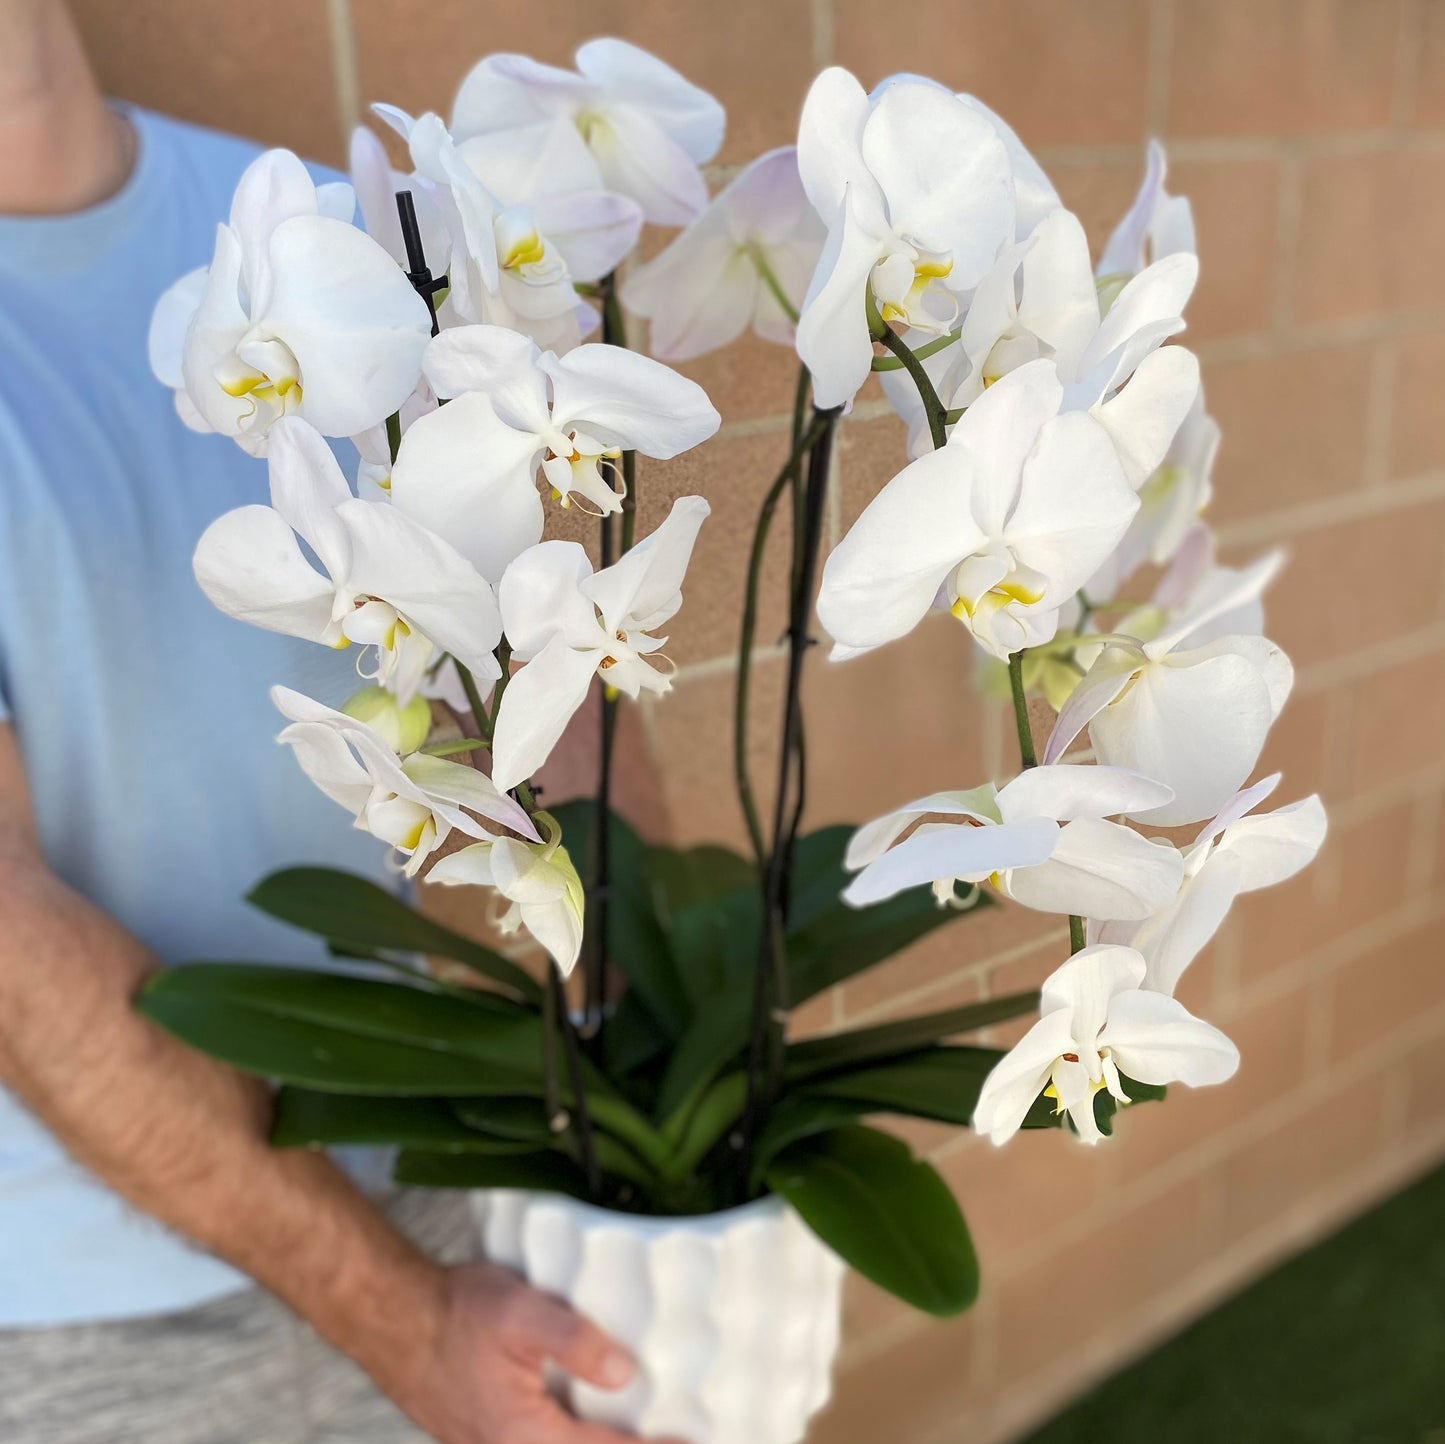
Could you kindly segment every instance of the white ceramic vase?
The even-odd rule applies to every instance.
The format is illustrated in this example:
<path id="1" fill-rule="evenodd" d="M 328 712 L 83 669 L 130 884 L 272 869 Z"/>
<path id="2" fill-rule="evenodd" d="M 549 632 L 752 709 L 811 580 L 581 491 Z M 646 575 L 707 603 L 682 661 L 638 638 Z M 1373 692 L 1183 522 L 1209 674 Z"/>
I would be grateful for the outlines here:
<path id="1" fill-rule="evenodd" d="M 832 1365 L 839 1345 L 843 1264 L 780 1198 L 770 1197 L 713 1216 L 648 1218 L 609 1211 L 560 1195 L 518 1190 L 489 1190 L 473 1194 L 473 1208 L 485 1257 L 514 1269 L 535 1286 L 567 1300 L 630 1350 L 639 1363 L 638 1375 L 626 1389 L 609 1393 L 566 1379 L 562 1394 L 579 1417 L 649 1438 L 683 1439 L 690 1444 L 797 1444 L 830 1395 Z"/>

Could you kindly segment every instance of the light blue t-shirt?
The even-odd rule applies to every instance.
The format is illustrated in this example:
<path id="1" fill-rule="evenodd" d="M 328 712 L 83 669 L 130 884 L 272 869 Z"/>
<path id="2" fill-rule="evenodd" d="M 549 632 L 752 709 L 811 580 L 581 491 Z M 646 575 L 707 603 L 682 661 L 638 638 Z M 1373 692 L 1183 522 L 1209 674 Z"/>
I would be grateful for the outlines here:
<path id="1" fill-rule="evenodd" d="M 29 780 L 44 854 L 53 871 L 145 942 L 161 959 L 220 958 L 318 962 L 315 942 L 246 906 L 241 897 L 263 874 L 285 865 L 320 862 L 382 876 L 384 847 L 350 827 L 346 814 L 311 787 L 275 736 L 283 724 L 266 694 L 278 682 L 336 705 L 359 686 L 351 656 L 254 629 L 214 611 L 192 578 L 191 555 L 202 530 L 225 509 L 267 499 L 267 468 L 226 438 L 187 431 L 147 364 L 146 334 L 154 300 L 181 274 L 207 262 L 238 176 L 258 151 L 250 144 L 143 112 L 131 112 L 139 137 L 138 164 L 122 192 L 93 210 L 61 218 L 0 217 L 0 716 L 13 724 Z M 240 1287 L 247 1281 L 130 1208 L 81 1169 L 13 1097 L 0 1090 L 0 1328 L 134 1316 L 186 1308 Z"/>

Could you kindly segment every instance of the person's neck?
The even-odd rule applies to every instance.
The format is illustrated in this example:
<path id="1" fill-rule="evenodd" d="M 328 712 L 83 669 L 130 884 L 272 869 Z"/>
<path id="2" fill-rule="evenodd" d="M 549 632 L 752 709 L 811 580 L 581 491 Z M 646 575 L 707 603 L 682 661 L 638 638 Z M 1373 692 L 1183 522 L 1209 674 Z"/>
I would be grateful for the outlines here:
<path id="1" fill-rule="evenodd" d="M 122 188 L 133 164 L 135 148 L 129 122 L 105 104 L 70 17 L 59 0 L 0 0 L 0 214 L 63 215 L 98 204 Z"/>

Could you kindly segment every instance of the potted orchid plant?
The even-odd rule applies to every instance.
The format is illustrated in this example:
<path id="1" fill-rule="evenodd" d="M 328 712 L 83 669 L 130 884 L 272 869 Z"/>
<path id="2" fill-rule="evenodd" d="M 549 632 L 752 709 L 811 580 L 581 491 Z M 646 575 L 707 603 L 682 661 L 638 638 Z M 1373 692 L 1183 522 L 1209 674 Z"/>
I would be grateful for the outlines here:
<path id="1" fill-rule="evenodd" d="M 355 136 L 352 184 L 318 183 L 288 151 L 267 152 L 244 173 L 210 266 L 179 280 L 156 306 L 151 361 L 186 421 L 266 457 L 271 498 L 218 518 L 198 543 L 194 571 L 208 598 L 237 619 L 357 653 L 364 687 L 340 710 L 278 687 L 281 735 L 309 779 L 394 852 L 402 878 L 481 890 L 491 901 L 497 947 L 457 933 L 374 882 L 319 867 L 263 879 L 250 900 L 330 944 L 335 970 L 198 962 L 155 977 L 139 1002 L 150 1018 L 202 1050 L 276 1083 L 276 1146 L 392 1145 L 398 1181 L 474 1191 L 483 1248 L 584 1309 L 640 1355 L 639 1379 L 621 1395 L 570 1387 L 582 1416 L 707 1444 L 789 1444 L 827 1398 L 844 1263 L 921 1309 L 946 1316 L 972 1304 L 979 1274 L 963 1213 L 935 1170 L 867 1119 L 891 1113 L 971 1127 L 1002 1144 L 1020 1128 L 1055 1128 L 1096 1144 L 1124 1105 L 1231 1076 L 1237 1051 L 1173 993 L 1239 893 L 1289 877 L 1315 856 L 1326 826 L 1318 798 L 1258 812 L 1279 778 L 1248 781 L 1292 682 L 1288 659 L 1263 637 L 1260 597 L 1280 558 L 1222 566 L 1202 520 L 1218 436 L 1179 331 L 1198 270 L 1188 201 L 1167 195 L 1162 151 L 1096 265 L 1080 224 L 1010 128 L 978 100 L 909 75 L 868 92 L 839 68 L 820 74 L 805 103 L 797 145 L 762 155 L 710 199 L 701 169 L 720 148 L 723 109 L 661 61 L 621 41 L 597 40 L 562 71 L 511 54 L 486 57 L 464 79 L 449 122 L 376 106 L 409 157 L 399 173 L 371 131 Z M 706 441 L 720 421 L 703 390 L 668 366 L 725 345 L 750 328 L 801 358 L 792 431 L 757 521 L 741 616 L 735 768 L 749 851 L 647 843 L 611 807 L 611 757 L 619 700 L 670 689 L 665 640 L 708 503 L 688 495 L 639 538 L 637 455 L 664 461 Z M 940 614 L 977 643 L 983 681 L 1013 698 L 1018 774 L 916 799 L 867 824 L 804 833 L 801 683 L 815 600 L 840 665 Z M 1001 901 L 1068 917 L 1073 948 L 1038 990 L 798 1042 L 787 1033 L 790 1008 Z M 780 510 L 791 522 L 786 692 L 770 807 L 757 802 L 745 734 L 761 560 Z M 908 451 L 825 561 L 822 518 L 839 421 L 873 373 L 909 428 Z M 531 782 L 594 687 L 602 691 L 597 795 L 553 807 Z M 597 517 L 596 555 L 548 532 L 564 507 Z M 1038 1019 L 1007 1052 L 961 1039 L 1033 1012 Z M 651 261 L 632 259 L 644 221 L 681 232 Z M 1048 738 L 1033 736 L 1031 697 L 1058 713 Z M 328 439 L 352 440 L 360 463 L 348 479 Z M 1191 826 L 1184 846 L 1156 830 Z"/>

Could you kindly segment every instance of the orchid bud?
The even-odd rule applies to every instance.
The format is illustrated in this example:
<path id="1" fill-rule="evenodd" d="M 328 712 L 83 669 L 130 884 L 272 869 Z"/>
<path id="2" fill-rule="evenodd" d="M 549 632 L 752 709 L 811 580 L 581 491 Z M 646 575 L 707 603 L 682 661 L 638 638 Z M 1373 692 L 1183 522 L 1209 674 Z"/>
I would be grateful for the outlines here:
<path id="1" fill-rule="evenodd" d="M 364 688 L 349 699 L 340 710 L 347 716 L 368 726 L 387 742 L 398 755 L 405 756 L 417 751 L 424 745 L 431 728 L 430 704 L 425 697 L 417 695 L 404 705 L 400 705 L 394 694 L 379 685 Z"/>

